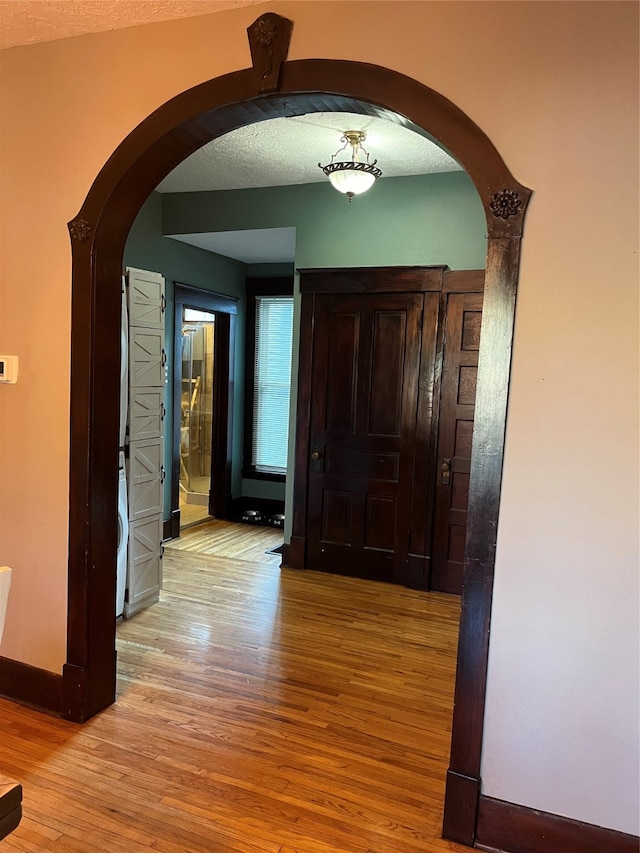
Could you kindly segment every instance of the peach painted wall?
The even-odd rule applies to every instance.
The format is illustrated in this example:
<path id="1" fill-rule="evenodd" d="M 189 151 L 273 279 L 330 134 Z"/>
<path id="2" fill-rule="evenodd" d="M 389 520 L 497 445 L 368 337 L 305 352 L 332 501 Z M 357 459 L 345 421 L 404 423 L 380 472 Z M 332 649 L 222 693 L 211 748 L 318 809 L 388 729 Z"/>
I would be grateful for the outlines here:
<path id="1" fill-rule="evenodd" d="M 346 58 L 377 63 L 415 77 L 450 98 L 487 132 L 518 179 L 536 191 L 527 216 L 518 307 L 493 614 L 483 774 L 486 794 L 629 832 L 638 833 L 637 344 L 638 288 L 637 246 L 638 8 L 635 3 L 291 2 L 7 50 L 2 53 L 0 351 L 21 356 L 20 384 L 0 389 L 0 561 L 15 568 L 2 651 L 4 655 L 59 673 L 65 658 L 70 264 L 66 221 L 74 216 L 99 169 L 125 135 L 165 100 L 194 84 L 250 64 L 245 29 L 266 7 L 294 19 L 291 58 Z M 326 26 L 332 12 L 340 17 L 341 27 Z"/>

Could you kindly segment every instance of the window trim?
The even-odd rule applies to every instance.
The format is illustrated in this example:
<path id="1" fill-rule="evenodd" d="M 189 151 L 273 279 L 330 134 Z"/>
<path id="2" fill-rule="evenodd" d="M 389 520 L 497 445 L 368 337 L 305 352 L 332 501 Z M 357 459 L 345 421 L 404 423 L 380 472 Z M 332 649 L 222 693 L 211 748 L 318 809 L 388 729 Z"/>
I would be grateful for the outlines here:
<path id="1" fill-rule="evenodd" d="M 242 475 L 244 479 L 283 483 L 286 481 L 286 474 L 281 474 L 258 471 L 252 464 L 254 384 L 254 366 L 256 335 L 256 296 L 292 297 L 294 290 L 292 277 L 262 278 L 246 278 L 245 356 L 244 422 L 243 463 Z"/>

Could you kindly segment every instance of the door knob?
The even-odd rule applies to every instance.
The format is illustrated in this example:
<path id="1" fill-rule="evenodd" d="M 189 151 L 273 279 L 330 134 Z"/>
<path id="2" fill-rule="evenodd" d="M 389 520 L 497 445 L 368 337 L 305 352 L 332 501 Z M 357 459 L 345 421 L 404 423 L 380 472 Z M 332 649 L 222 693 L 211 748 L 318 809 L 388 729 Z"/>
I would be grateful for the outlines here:
<path id="1" fill-rule="evenodd" d="M 442 480 L 441 478 L 442 485 L 449 485 L 450 481 L 450 474 L 451 470 L 450 459 L 443 459 L 441 466 Z"/>
<path id="2" fill-rule="evenodd" d="M 311 455 L 311 459 L 315 461 L 322 459 L 322 453 L 321 451 L 316 449 L 312 451 Z"/>

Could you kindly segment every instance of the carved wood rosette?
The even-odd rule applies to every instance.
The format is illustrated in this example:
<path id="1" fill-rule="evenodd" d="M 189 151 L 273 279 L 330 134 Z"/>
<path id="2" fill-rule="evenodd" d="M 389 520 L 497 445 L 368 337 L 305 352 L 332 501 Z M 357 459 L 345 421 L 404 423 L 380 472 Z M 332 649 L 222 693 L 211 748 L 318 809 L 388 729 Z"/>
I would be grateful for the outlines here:
<path id="1" fill-rule="evenodd" d="M 68 223 L 67 225 L 72 241 L 83 242 L 87 240 L 91 232 L 91 225 L 84 218 L 76 218 Z"/>
<path id="2" fill-rule="evenodd" d="M 510 237 L 522 237 L 524 214 L 532 191 L 524 187 L 519 187 L 515 189 L 505 187 L 489 195 L 486 204 L 489 236 L 497 238 Z"/>
<path id="3" fill-rule="evenodd" d="M 247 30 L 252 61 L 257 83 L 257 90 L 259 94 L 263 94 L 278 91 L 279 85 L 281 68 L 287 58 L 293 26 L 293 22 L 274 13 L 265 13 L 254 22 Z"/>

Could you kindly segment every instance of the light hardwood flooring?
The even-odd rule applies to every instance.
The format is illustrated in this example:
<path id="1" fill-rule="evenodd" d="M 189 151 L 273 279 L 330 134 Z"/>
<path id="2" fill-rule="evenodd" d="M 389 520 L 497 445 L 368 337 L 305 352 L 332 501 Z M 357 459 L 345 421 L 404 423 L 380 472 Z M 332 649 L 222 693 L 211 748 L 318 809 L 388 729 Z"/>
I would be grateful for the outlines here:
<path id="1" fill-rule="evenodd" d="M 181 528 L 187 527 L 193 524 L 198 523 L 210 517 L 209 516 L 208 507 L 204 505 L 190 504 L 185 501 L 183 501 L 181 496 L 180 505 L 180 516 Z"/>
<path id="2" fill-rule="evenodd" d="M 118 627 L 118 702 L 82 727 L 0 701 L 0 770 L 24 785 L 24 816 L 20 827 L 2 843 L 2 852 L 21 851 L 208 853 L 440 853 L 467 849 L 439 839 L 449 743 L 459 608 L 455 598 L 337 576 L 279 568 L 279 557 L 263 553 L 281 541 L 279 531 L 234 526 L 218 522 L 189 530 L 165 551 L 165 585 L 160 602 Z M 239 550 L 241 559 L 219 553 Z"/>

